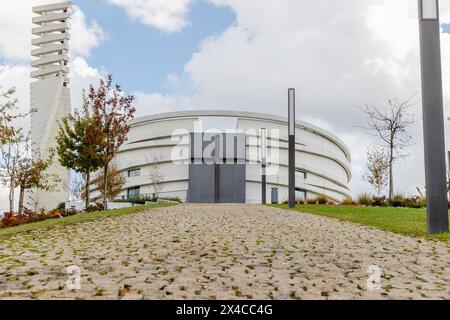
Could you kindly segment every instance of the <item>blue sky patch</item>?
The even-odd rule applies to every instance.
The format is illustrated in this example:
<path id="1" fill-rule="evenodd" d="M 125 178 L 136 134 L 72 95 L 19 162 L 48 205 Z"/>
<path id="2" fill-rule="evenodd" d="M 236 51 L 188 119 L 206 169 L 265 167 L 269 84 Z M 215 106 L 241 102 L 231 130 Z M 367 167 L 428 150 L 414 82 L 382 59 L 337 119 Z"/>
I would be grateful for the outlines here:
<path id="1" fill-rule="evenodd" d="M 220 34 L 235 22 L 235 15 L 229 7 L 218 7 L 206 1 L 196 1 L 192 7 L 189 17 L 190 24 L 181 31 L 174 33 L 168 33 L 143 24 L 130 18 L 122 8 L 111 5 L 106 5 L 104 1 L 77 0 L 76 3 L 86 15 L 88 20 L 95 19 L 105 31 L 107 38 L 101 45 L 93 50 L 87 60 L 90 65 L 101 70 L 105 69 L 112 73 L 117 81 L 123 85 L 124 89 L 130 92 L 137 91 L 167 93 L 170 89 L 165 84 L 166 76 L 171 73 L 175 73 L 183 77 L 184 66 L 198 49 L 203 40 L 211 36 Z"/>
<path id="2" fill-rule="evenodd" d="M 450 34 L 450 24 L 448 23 L 444 23 L 440 26 L 442 26 L 443 32 L 443 33 L 447 33 Z"/>

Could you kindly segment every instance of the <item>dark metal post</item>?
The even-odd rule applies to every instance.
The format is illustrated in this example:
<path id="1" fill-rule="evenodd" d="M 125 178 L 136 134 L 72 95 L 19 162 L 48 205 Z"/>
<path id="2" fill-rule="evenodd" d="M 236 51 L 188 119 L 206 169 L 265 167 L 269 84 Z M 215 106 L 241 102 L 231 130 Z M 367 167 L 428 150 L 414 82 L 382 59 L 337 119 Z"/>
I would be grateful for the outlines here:
<path id="1" fill-rule="evenodd" d="M 445 140 L 443 108 L 442 77 L 440 43 L 439 5 L 438 0 L 419 0 L 420 36 L 421 70 L 424 144 L 425 164 L 428 232 L 431 234 L 441 232 L 448 231 L 449 226 L 448 211 L 448 204 L 446 180 Z"/>
<path id="2" fill-rule="evenodd" d="M 262 128 L 261 131 L 261 167 L 262 173 L 261 171 L 262 189 L 262 204 L 267 204 L 266 177 L 267 156 L 267 132 L 266 128 Z"/>
<path id="3" fill-rule="evenodd" d="M 448 160 L 447 175 L 448 173 L 447 180 L 447 193 L 449 196 L 450 190 L 450 151 L 448 151 Z"/>
<path id="4" fill-rule="evenodd" d="M 216 203 L 220 203 L 220 163 L 221 151 L 220 153 L 221 143 L 220 136 L 216 134 L 215 139 L 215 148 L 214 153 L 215 151 L 214 168 L 214 176 L 215 174 L 214 181 L 215 179 L 214 188 L 214 202 Z"/>
<path id="5" fill-rule="evenodd" d="M 288 158 L 289 156 L 289 181 L 288 185 L 289 193 L 289 208 L 295 208 L 295 165 L 296 167 L 295 160 L 295 89 L 292 88 L 288 90 L 288 101 L 289 106 L 288 123 L 289 139 L 288 143 L 289 153 Z"/>

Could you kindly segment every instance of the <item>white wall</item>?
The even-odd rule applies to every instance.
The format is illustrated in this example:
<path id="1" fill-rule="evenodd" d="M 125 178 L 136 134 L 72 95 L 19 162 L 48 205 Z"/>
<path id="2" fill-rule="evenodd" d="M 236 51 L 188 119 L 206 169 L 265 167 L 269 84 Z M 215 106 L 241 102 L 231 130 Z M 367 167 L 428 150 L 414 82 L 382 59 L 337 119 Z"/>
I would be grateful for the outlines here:
<path id="1" fill-rule="evenodd" d="M 276 174 L 268 176 L 267 199 L 270 200 L 270 190 L 272 186 L 279 188 L 279 198 L 280 202 L 287 200 L 287 189 L 288 161 L 286 120 L 275 116 L 226 111 L 192 111 L 158 115 L 132 120 L 128 142 L 123 146 L 115 161 L 126 177 L 129 169 L 141 168 L 141 176 L 128 178 L 122 196 L 126 196 L 128 187 L 141 186 L 140 194 L 150 194 L 155 193 L 150 179 L 150 168 L 149 164 L 156 155 L 160 164 L 160 170 L 164 176 L 163 196 L 178 196 L 185 200 L 187 194 L 189 171 L 189 164 L 176 164 L 171 161 L 174 148 L 179 140 L 170 138 L 173 132 L 184 133 L 184 159 L 189 159 L 188 133 L 198 129 L 201 117 L 225 116 L 237 118 L 237 128 L 258 136 L 260 128 L 277 129 L 280 133 L 279 151 L 280 165 L 279 170 Z M 348 185 L 351 177 L 351 159 L 348 149 L 337 138 L 323 130 L 300 121 L 297 125 L 296 137 L 297 147 L 296 163 L 297 169 L 307 172 L 307 179 L 297 179 L 296 187 L 307 190 L 308 199 L 322 194 L 334 201 L 340 201 L 351 195 Z M 252 204 L 261 202 L 260 164 L 247 164 L 247 201 Z M 93 190 L 93 197 L 99 196 L 97 191 Z M 247 155 L 250 149 L 247 145 Z M 259 144 L 257 139 L 254 143 Z"/>

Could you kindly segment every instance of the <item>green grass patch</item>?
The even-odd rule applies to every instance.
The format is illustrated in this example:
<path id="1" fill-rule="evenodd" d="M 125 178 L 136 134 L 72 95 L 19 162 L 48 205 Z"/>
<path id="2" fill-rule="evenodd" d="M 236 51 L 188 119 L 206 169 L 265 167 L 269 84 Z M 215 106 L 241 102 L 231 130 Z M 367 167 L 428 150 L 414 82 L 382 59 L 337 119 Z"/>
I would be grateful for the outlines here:
<path id="1" fill-rule="evenodd" d="M 342 221 L 346 221 L 377 228 L 409 236 L 426 238 L 444 241 L 450 241 L 450 232 L 431 235 L 427 234 L 427 224 L 426 209 L 399 208 L 385 207 L 367 207 L 345 206 L 331 206 L 309 205 L 297 206 L 296 211 L 310 213 L 337 219 Z M 288 209 L 288 205 L 277 205 L 278 208 Z"/>
<path id="2" fill-rule="evenodd" d="M 39 229 L 46 229 L 57 226 L 62 226 L 84 222 L 88 221 L 101 220 L 106 218 L 129 214 L 141 212 L 149 210 L 154 208 L 167 207 L 177 205 L 170 203 L 163 203 L 155 205 L 137 206 L 127 208 L 117 209 L 106 211 L 86 213 L 80 213 L 76 215 L 68 217 L 57 219 L 51 219 L 34 223 L 26 224 L 8 228 L 0 228 L 0 237 L 8 236 L 14 234 L 31 231 Z"/>

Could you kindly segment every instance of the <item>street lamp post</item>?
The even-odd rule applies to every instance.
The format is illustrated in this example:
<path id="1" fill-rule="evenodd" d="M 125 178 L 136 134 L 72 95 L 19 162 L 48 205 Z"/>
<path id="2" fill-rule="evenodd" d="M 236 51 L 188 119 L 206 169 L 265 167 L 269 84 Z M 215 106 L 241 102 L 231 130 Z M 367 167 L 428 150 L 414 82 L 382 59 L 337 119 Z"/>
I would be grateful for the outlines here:
<path id="1" fill-rule="evenodd" d="M 295 97 L 295 89 L 291 88 L 288 91 L 288 102 L 289 106 L 288 122 L 289 139 L 288 143 L 289 153 L 288 158 L 289 156 L 289 167 L 288 171 L 289 179 L 288 177 L 289 208 L 295 208 L 295 147 L 295 102 L 296 104 Z"/>
<path id="2" fill-rule="evenodd" d="M 419 0 L 420 40 L 422 93 L 423 123 L 425 164 L 428 232 L 433 233 L 448 231 L 449 226 L 448 211 L 448 204 L 446 180 L 445 138 L 444 127 L 443 104 L 442 77 L 440 43 L 439 5 L 438 0 Z"/>
<path id="3" fill-rule="evenodd" d="M 262 204 L 266 204 L 267 201 L 266 196 L 267 195 L 266 190 L 266 176 L 267 156 L 267 129 L 262 127 L 261 132 L 261 167 L 262 193 Z"/>

